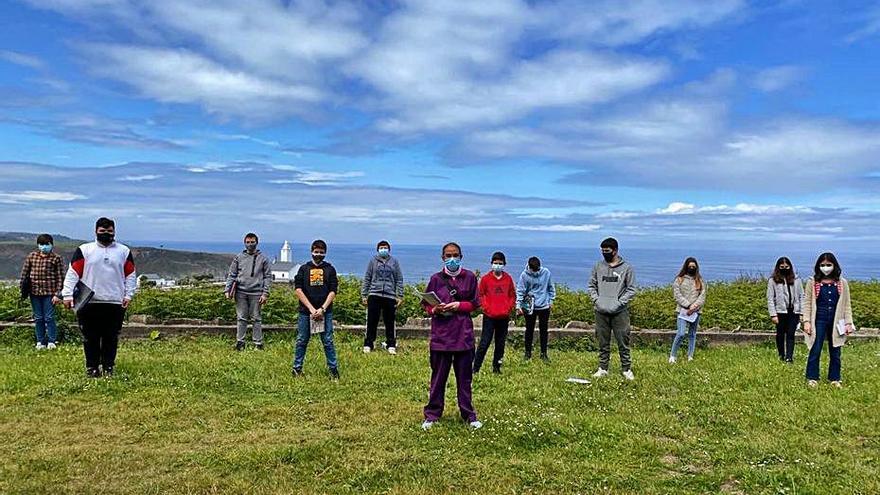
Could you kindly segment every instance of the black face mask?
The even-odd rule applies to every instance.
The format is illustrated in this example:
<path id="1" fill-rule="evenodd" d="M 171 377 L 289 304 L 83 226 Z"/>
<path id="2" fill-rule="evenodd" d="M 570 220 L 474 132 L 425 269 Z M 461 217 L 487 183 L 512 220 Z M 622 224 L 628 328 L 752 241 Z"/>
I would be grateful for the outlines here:
<path id="1" fill-rule="evenodd" d="M 97 233 L 96 238 L 100 243 L 106 246 L 111 244 L 115 240 L 115 235 L 111 233 Z"/>
<path id="2" fill-rule="evenodd" d="M 688 267 L 686 272 L 687 272 L 688 275 L 695 275 L 697 271 L 696 268 L 692 267 Z"/>
<path id="3" fill-rule="evenodd" d="M 790 273 L 791 269 L 789 268 L 780 268 L 779 270 L 781 274 L 786 274 Z"/>
<path id="4" fill-rule="evenodd" d="M 604 253 L 603 251 L 602 255 L 605 261 L 610 263 L 614 258 L 615 254 L 613 252 L 611 253 Z"/>
<path id="5" fill-rule="evenodd" d="M 320 256 L 312 256 L 313 261 L 316 265 L 322 263 L 325 257 L 326 256 L 322 255 Z"/>
<path id="6" fill-rule="evenodd" d="M 253 253 L 256 251 L 257 245 L 255 244 L 251 245 L 247 245 L 246 243 L 245 247 L 247 252 L 249 253 Z"/>

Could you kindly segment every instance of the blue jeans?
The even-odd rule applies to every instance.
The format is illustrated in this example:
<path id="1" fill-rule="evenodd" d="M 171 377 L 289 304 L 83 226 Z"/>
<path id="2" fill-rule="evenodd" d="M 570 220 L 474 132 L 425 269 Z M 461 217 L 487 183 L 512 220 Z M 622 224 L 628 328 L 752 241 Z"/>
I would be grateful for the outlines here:
<path id="1" fill-rule="evenodd" d="M 700 317 L 699 314 L 697 318 L 694 322 L 688 322 L 680 318 L 677 318 L 677 331 L 673 341 L 670 357 L 674 357 L 677 356 L 681 341 L 687 332 L 688 338 L 688 357 L 692 358 L 695 352 L 696 340 L 696 335 L 699 323 Z"/>
<path id="2" fill-rule="evenodd" d="M 36 343 L 45 345 L 49 343 L 55 343 L 57 339 L 57 328 L 55 320 L 55 311 L 52 302 L 52 296 L 30 296 L 35 324 Z"/>
<path id="3" fill-rule="evenodd" d="M 302 369 L 308 344 L 311 337 L 310 328 L 310 316 L 307 314 L 299 313 L 298 328 L 293 364 L 293 368 L 300 370 Z M 333 330 L 332 311 L 328 311 L 324 316 L 324 332 L 319 334 L 323 345 L 328 368 L 332 369 L 336 369 L 338 365 L 337 356 L 333 339 Z"/>
<path id="4" fill-rule="evenodd" d="M 819 380 L 819 373 L 820 361 L 822 349 L 826 341 L 828 342 L 830 359 L 828 371 L 828 381 L 839 381 L 841 378 L 841 347 L 833 347 L 833 332 L 836 331 L 834 320 L 817 320 L 814 327 L 815 339 L 808 357 L 806 372 L 806 378 L 810 380 Z"/>

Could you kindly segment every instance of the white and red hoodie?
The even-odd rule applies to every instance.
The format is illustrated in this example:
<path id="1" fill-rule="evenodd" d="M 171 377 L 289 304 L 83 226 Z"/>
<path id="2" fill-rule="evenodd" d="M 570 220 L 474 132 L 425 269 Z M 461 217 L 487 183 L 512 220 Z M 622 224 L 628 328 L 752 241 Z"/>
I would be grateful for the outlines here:
<path id="1" fill-rule="evenodd" d="M 121 304 L 125 298 L 130 300 L 134 295 L 137 287 L 137 277 L 132 255 L 130 249 L 125 245 L 114 242 L 108 246 L 104 246 L 95 241 L 79 246 L 73 256 L 64 281 L 62 295 L 65 300 L 72 300 L 74 289 L 80 280 L 95 292 L 91 302 L 98 303 L 110 303 Z"/>

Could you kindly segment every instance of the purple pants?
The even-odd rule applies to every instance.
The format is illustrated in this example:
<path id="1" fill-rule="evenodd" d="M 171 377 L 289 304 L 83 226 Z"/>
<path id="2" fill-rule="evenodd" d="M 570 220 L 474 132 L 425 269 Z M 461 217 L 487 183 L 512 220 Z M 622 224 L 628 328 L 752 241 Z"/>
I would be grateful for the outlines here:
<path id="1" fill-rule="evenodd" d="M 461 417 L 468 422 L 476 421 L 477 416 L 472 403 L 472 386 L 474 349 L 465 351 L 430 351 L 430 363 L 432 371 L 428 404 L 424 407 L 424 416 L 426 420 L 437 421 L 442 415 L 444 409 L 446 384 L 450 373 L 450 368 L 454 368 L 457 386 L 457 396 Z"/>

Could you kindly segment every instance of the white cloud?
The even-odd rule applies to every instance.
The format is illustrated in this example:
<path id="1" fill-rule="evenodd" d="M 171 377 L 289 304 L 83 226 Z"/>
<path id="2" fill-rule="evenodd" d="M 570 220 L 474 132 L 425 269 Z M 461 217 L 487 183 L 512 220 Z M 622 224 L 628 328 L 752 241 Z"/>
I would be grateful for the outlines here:
<path id="1" fill-rule="evenodd" d="M 41 70 L 45 68 L 45 63 L 39 58 L 35 56 L 19 52 L 7 50 L 0 50 L 0 59 L 10 63 L 37 70 Z"/>
<path id="2" fill-rule="evenodd" d="M 755 87 L 760 90 L 767 93 L 779 91 L 789 87 L 799 82 L 806 75 L 806 70 L 802 67 L 791 65 L 783 65 L 769 68 L 759 71 L 754 77 L 752 82 Z"/>
<path id="3" fill-rule="evenodd" d="M 122 177 L 116 180 L 130 182 L 136 182 L 149 181 L 158 179 L 162 177 L 162 175 L 154 174 L 149 174 L 145 175 L 127 175 Z"/>
<path id="4" fill-rule="evenodd" d="M 872 8 L 864 9 L 861 13 L 862 26 L 849 34 L 845 38 L 846 43 L 854 43 L 880 34 L 880 5 L 877 5 Z"/>
<path id="5" fill-rule="evenodd" d="M 31 190 L 25 190 L 23 191 L 16 191 L 4 192 L 0 191 L 0 203 L 9 204 L 17 204 L 39 202 L 68 202 L 83 199 L 87 197 L 76 193 L 53 191 Z"/>

